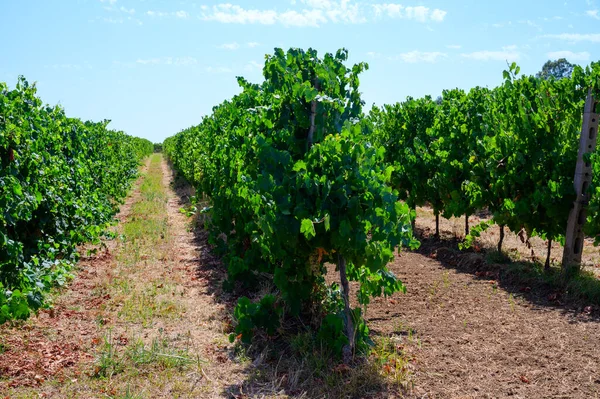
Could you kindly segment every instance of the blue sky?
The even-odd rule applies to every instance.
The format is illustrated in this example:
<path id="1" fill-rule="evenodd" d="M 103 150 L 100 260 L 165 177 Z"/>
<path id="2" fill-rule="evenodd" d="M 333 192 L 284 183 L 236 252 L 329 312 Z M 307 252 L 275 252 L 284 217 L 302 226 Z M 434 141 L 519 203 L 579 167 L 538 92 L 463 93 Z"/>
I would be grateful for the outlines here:
<path id="1" fill-rule="evenodd" d="M 367 105 L 401 101 L 407 96 L 439 95 L 443 89 L 458 87 L 466 89 L 478 85 L 491 87 L 499 84 L 507 61 L 516 61 L 527 75 L 536 73 L 546 60 L 565 57 L 572 62 L 584 65 L 600 59 L 600 0 L 441 1 L 345 0 L 214 1 L 188 0 L 0 0 L 0 35 L 3 39 L 0 54 L 0 79 L 13 87 L 19 74 L 37 83 L 40 95 L 46 103 L 63 105 L 70 116 L 94 120 L 111 119 L 113 128 L 158 142 L 186 127 L 197 124 L 217 104 L 239 92 L 235 77 L 241 75 L 254 82 L 262 81 L 261 66 L 265 54 L 272 53 L 274 47 L 314 47 L 322 53 L 344 47 L 350 51 L 350 62 L 367 61 L 370 67 L 361 77 L 361 90 Z"/>

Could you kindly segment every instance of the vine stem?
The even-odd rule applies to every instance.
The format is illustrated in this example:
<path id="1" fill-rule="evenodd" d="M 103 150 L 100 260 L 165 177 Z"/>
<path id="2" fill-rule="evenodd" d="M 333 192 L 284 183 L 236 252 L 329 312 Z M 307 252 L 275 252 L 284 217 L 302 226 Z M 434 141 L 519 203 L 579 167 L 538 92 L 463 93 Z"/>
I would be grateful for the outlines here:
<path id="1" fill-rule="evenodd" d="M 505 225 L 503 224 L 502 224 L 498 227 L 500 228 L 500 236 L 497 249 L 500 254 L 502 251 L 502 246 L 504 238 L 504 229 Z"/>
<path id="2" fill-rule="evenodd" d="M 338 266 L 340 274 L 340 278 L 342 289 L 342 294 L 344 301 L 344 311 L 346 318 L 346 334 L 349 342 L 350 343 L 343 348 L 343 360 L 347 365 L 351 361 L 354 351 L 354 329 L 349 300 L 349 285 L 346 270 L 346 259 L 340 254 L 338 254 Z"/>
<path id="3" fill-rule="evenodd" d="M 550 268 L 550 261 L 552 245 L 552 240 L 550 239 L 548 239 L 547 250 L 547 255 L 545 263 L 545 270 L 549 270 Z"/>

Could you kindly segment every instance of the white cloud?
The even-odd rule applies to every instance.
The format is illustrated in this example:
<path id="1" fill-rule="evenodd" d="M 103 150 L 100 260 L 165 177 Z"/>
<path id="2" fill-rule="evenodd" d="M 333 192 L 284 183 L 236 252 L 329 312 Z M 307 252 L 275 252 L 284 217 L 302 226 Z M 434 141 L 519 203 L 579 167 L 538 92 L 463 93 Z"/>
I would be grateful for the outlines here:
<path id="1" fill-rule="evenodd" d="M 123 20 L 125 19 L 119 18 L 106 17 L 101 20 L 104 22 L 112 24 L 121 24 L 125 21 Z"/>
<path id="2" fill-rule="evenodd" d="M 146 15 L 153 17 L 161 18 L 166 17 L 174 17 L 182 19 L 186 19 L 189 18 L 189 14 L 185 11 L 182 10 L 173 12 L 169 12 L 153 11 L 151 10 L 146 12 Z"/>
<path id="3" fill-rule="evenodd" d="M 138 59 L 137 58 L 136 63 L 144 65 L 155 65 L 162 64 L 163 62 L 163 60 L 159 58 L 155 58 L 151 59 Z"/>
<path id="4" fill-rule="evenodd" d="M 200 17 L 201 20 L 234 24 L 261 24 L 266 25 L 281 24 L 287 26 L 302 26 L 317 27 L 327 23 L 338 23 L 355 24 L 364 23 L 371 19 L 381 17 L 399 18 L 418 21 L 423 23 L 430 22 L 443 22 L 448 12 L 440 9 L 431 9 L 424 6 L 406 7 L 399 4 L 391 3 L 372 4 L 365 1 L 359 2 L 352 0 L 301 0 L 290 3 L 294 5 L 300 5 L 305 8 L 297 8 L 280 11 L 273 9 L 248 9 L 241 6 L 229 3 L 223 3 L 211 6 L 201 6 L 202 13 Z"/>
<path id="5" fill-rule="evenodd" d="M 139 19 L 134 17 L 135 11 L 134 9 L 128 9 L 121 7 L 120 9 L 111 7 L 105 7 L 106 10 L 112 13 L 112 16 L 104 17 L 99 16 L 92 20 L 89 20 L 89 22 L 102 22 L 112 24 L 122 24 L 128 21 L 134 23 L 138 25 L 143 25 L 143 22 Z M 127 16 L 122 15 L 124 14 L 128 14 Z M 118 14 L 119 12 L 123 14 Z M 113 13 L 117 12 L 117 14 Z"/>
<path id="6" fill-rule="evenodd" d="M 585 34 L 565 33 L 560 34 L 553 34 L 545 35 L 542 37 L 561 40 L 570 42 L 574 43 L 581 42 L 585 42 L 600 43 L 600 34 Z"/>
<path id="7" fill-rule="evenodd" d="M 215 21 L 223 23 L 255 24 L 273 25 L 277 20 L 277 12 L 273 10 L 247 10 L 237 5 L 227 4 L 219 4 L 212 7 L 209 13 L 203 13 L 201 19 L 209 21 Z"/>
<path id="8" fill-rule="evenodd" d="M 376 17 L 386 16 L 392 18 L 415 20 L 422 23 L 431 21 L 436 22 L 442 22 L 447 14 L 446 11 L 439 9 L 433 9 L 432 11 L 429 7 L 422 6 L 410 7 L 412 6 L 405 7 L 400 4 L 392 3 L 384 3 L 380 4 L 372 4 Z"/>
<path id="9" fill-rule="evenodd" d="M 262 71 L 264 66 L 263 64 L 253 60 L 246 64 L 246 65 L 244 68 L 245 70 L 250 72 L 255 71 Z"/>
<path id="10" fill-rule="evenodd" d="M 145 13 L 149 16 L 154 17 L 163 17 L 168 15 L 168 13 L 153 11 L 148 11 Z"/>
<path id="11" fill-rule="evenodd" d="M 448 12 L 438 9 L 434 9 L 432 13 L 431 14 L 431 20 L 435 21 L 436 22 L 442 22 L 444 19 L 447 13 Z"/>
<path id="12" fill-rule="evenodd" d="M 226 43 L 219 46 L 217 47 L 221 49 L 232 50 L 236 50 L 240 48 L 240 45 L 236 42 L 232 42 L 234 43 Z"/>
<path id="13" fill-rule="evenodd" d="M 336 23 L 340 22 L 356 24 L 357 23 L 363 23 L 367 21 L 366 14 L 362 9 L 360 4 L 357 3 L 351 4 L 351 0 L 342 0 L 338 2 L 326 0 L 306 0 L 306 2 L 316 8 L 325 9 L 325 14 L 330 21 Z"/>
<path id="14" fill-rule="evenodd" d="M 230 73 L 233 71 L 229 68 L 225 67 L 214 67 L 210 66 L 205 68 L 204 67 L 205 72 L 212 73 Z"/>
<path id="15" fill-rule="evenodd" d="M 440 52 L 423 52 L 414 50 L 416 51 L 401 53 L 391 59 L 398 59 L 406 63 L 417 63 L 421 62 L 430 63 L 435 63 L 439 59 L 443 58 L 447 58 L 447 54 Z"/>
<path id="16" fill-rule="evenodd" d="M 333 2 L 329 0 L 302 0 L 302 2 L 306 4 L 310 7 L 312 8 L 323 9 L 330 9 L 334 7 L 334 2 Z"/>
<path id="17" fill-rule="evenodd" d="M 186 66 L 190 66 L 198 64 L 197 58 L 191 57 L 164 57 L 162 58 L 140 59 L 136 59 L 136 63 L 142 65 L 163 65 Z"/>
<path id="18" fill-rule="evenodd" d="M 247 45 L 250 48 L 254 48 L 259 46 L 261 44 L 257 42 L 248 42 Z"/>
<path id="19" fill-rule="evenodd" d="M 551 21 L 556 21 L 565 19 L 561 16 L 554 16 L 552 17 L 543 17 L 542 20 L 546 22 Z"/>
<path id="20" fill-rule="evenodd" d="M 406 15 L 408 19 L 415 19 L 420 22 L 426 22 L 428 17 L 429 11 L 430 10 L 426 7 L 422 6 L 419 6 L 415 7 L 406 7 L 405 10 Z"/>
<path id="21" fill-rule="evenodd" d="M 196 58 L 187 56 L 189 57 L 185 57 L 177 58 L 175 60 L 175 65 L 180 66 L 189 66 L 196 65 L 198 62 Z"/>
<path id="22" fill-rule="evenodd" d="M 542 31 L 542 27 L 538 24 L 534 22 L 531 20 L 522 20 L 517 22 L 527 25 L 536 29 L 540 31 Z"/>
<path id="23" fill-rule="evenodd" d="M 403 14 L 402 15 L 403 6 L 399 4 L 374 4 L 373 6 L 375 11 L 375 15 L 380 16 L 384 14 L 392 18 L 401 18 Z"/>
<path id="24" fill-rule="evenodd" d="M 600 20 L 599 10 L 595 9 L 596 10 L 590 10 L 586 11 L 586 15 L 598 20 Z"/>
<path id="25" fill-rule="evenodd" d="M 117 24 L 121 24 L 126 21 L 133 21 L 139 25 L 142 25 L 141 21 L 140 21 L 131 17 L 135 14 L 135 8 L 127 8 L 123 6 L 119 7 L 115 6 L 118 0 L 100 0 L 100 2 L 109 5 L 102 7 L 105 11 L 116 14 L 121 13 L 130 15 L 126 19 L 122 17 L 97 17 L 96 20 L 101 21 L 106 23 Z"/>
<path id="26" fill-rule="evenodd" d="M 362 23 L 367 21 L 361 9 L 361 4 L 355 3 L 351 5 L 351 0 L 342 0 L 338 1 L 326 0 L 303 0 L 301 2 L 314 10 L 321 10 L 329 21 L 336 23 L 340 22 L 349 23 Z"/>
<path id="27" fill-rule="evenodd" d="M 446 45 L 446 48 L 451 49 L 460 49 L 463 47 L 460 45 Z"/>
<path id="28" fill-rule="evenodd" d="M 328 22 L 339 22 L 358 23 L 364 21 L 364 17 L 361 16 L 357 5 L 348 5 L 348 0 L 344 0 L 338 5 L 331 6 L 329 2 L 319 3 L 315 0 L 308 0 L 315 4 L 310 5 L 319 6 L 308 9 L 296 10 L 289 10 L 282 12 L 278 12 L 274 10 L 269 10 L 245 9 L 237 5 L 227 4 L 222 4 L 216 5 L 211 8 L 204 8 L 204 12 L 200 19 L 211 21 L 215 21 L 223 23 L 250 24 L 256 24 L 271 25 L 279 23 L 285 26 L 306 27 L 317 27 Z"/>
<path id="29" fill-rule="evenodd" d="M 324 15 L 322 11 L 317 9 L 311 10 L 303 10 L 300 12 L 293 10 L 287 11 L 279 14 L 277 18 L 279 22 L 286 26 L 295 26 L 300 27 L 307 26 L 318 27 L 319 25 L 327 22 L 327 19 Z"/>
<path id="30" fill-rule="evenodd" d="M 504 46 L 501 51 L 493 51 L 487 50 L 479 51 L 468 53 L 462 53 L 461 56 L 470 59 L 480 61 L 518 61 L 521 56 L 520 52 L 517 50 L 517 46 L 513 45 L 508 46 Z"/>
<path id="31" fill-rule="evenodd" d="M 590 58 L 590 53 L 585 51 L 576 53 L 571 51 L 565 51 L 556 51 L 547 53 L 547 57 L 550 59 L 556 59 L 565 58 L 572 61 L 588 61 Z"/>
<path id="32" fill-rule="evenodd" d="M 384 56 L 384 54 L 378 52 L 372 51 L 367 52 L 366 55 L 371 58 L 375 59 L 379 59 L 384 58 L 391 61 L 397 60 L 401 61 L 405 63 L 434 63 L 442 59 L 448 58 L 448 54 L 441 52 L 426 52 L 415 50 L 411 51 L 402 53 L 392 56 Z"/>
<path id="33" fill-rule="evenodd" d="M 131 8 L 132 9 L 128 9 L 122 6 L 120 7 L 120 11 L 131 15 L 135 14 L 135 9 Z"/>

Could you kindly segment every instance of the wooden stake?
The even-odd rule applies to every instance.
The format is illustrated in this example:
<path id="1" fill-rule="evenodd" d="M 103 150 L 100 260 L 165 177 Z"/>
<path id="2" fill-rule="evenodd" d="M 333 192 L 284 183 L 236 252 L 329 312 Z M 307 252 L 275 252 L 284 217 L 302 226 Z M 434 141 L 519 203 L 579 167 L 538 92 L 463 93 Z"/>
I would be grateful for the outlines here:
<path id="1" fill-rule="evenodd" d="M 565 246 L 563 254 L 562 264 L 563 274 L 567 277 L 579 271 L 581 261 L 584 239 L 583 227 L 587 216 L 586 209 L 589 202 L 590 196 L 588 189 L 592 180 L 592 165 L 584 159 L 585 154 L 595 152 L 598 130 L 598 126 L 599 114 L 595 113 L 597 103 L 589 90 L 584 108 L 582 128 L 574 181 L 574 188 L 577 196 L 570 213 L 565 236 Z"/>

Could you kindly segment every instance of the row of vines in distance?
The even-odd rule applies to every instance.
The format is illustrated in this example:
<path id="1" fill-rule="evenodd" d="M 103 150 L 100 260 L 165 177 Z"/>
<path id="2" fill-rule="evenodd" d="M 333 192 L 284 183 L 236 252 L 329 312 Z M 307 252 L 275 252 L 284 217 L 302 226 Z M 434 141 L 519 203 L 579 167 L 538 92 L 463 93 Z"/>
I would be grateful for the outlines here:
<path id="1" fill-rule="evenodd" d="M 48 305 L 45 296 L 52 287 L 64 284 L 69 277 L 69 272 L 78 256 L 77 245 L 97 241 L 111 223 L 120 201 L 125 197 L 132 181 L 137 176 L 140 161 L 154 150 L 151 141 L 130 136 L 107 128 L 108 122 L 86 122 L 66 116 L 63 109 L 44 105 L 37 95 L 35 87 L 21 77 L 12 91 L 4 82 L 0 84 L 0 324 L 12 319 L 26 319 L 32 311 Z"/>
<path id="2" fill-rule="evenodd" d="M 477 87 L 467 92 L 460 89 L 445 90 L 437 102 L 428 97 L 417 99 L 409 98 L 404 102 L 373 109 L 369 117 L 375 126 L 374 141 L 387 149 L 385 162 L 396 167 L 391 180 L 411 208 L 429 203 L 436 216 L 455 217 L 472 215 L 478 210 L 488 209 L 493 219 L 476 226 L 471 232 L 466 224 L 466 247 L 485 229 L 495 223 L 501 227 L 499 247 L 501 251 L 504 226 L 516 232 L 523 231 L 527 237 L 540 236 L 549 241 L 546 267 L 550 267 L 550 244 L 554 239 L 563 243 L 569 213 L 576 196 L 573 184 L 585 100 L 589 89 L 598 99 L 600 92 L 600 63 L 593 63 L 585 69 L 576 65 L 571 76 L 560 79 L 519 76 L 519 69 L 514 63 L 504 74 L 504 84 L 492 89 Z M 593 162 L 595 171 L 590 211 L 585 228 L 588 235 L 598 237 L 600 230 L 600 163 Z M 591 162 L 597 158 L 597 153 L 590 153 Z"/>

